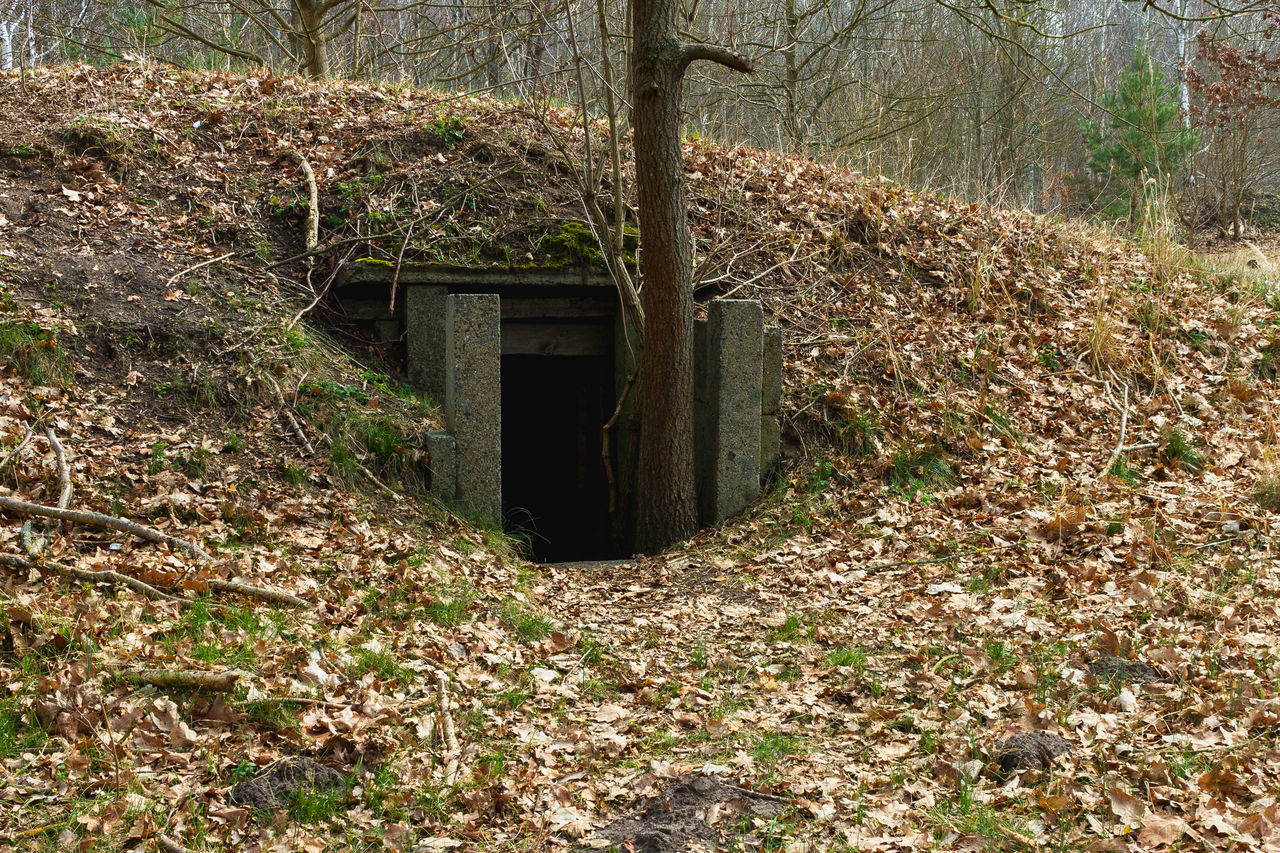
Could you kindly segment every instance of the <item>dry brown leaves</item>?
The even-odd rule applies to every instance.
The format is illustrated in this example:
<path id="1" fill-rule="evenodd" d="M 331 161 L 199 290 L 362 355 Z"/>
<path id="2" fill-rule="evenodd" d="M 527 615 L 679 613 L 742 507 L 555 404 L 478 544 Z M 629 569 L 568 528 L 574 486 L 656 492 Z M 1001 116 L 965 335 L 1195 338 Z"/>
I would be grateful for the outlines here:
<path id="1" fill-rule="evenodd" d="M 128 375 L 115 387 L 34 388 L 9 375 L 0 398 L 0 433 L 11 448 L 30 425 L 54 423 L 68 448 L 80 505 L 141 518 L 217 549 L 217 572 L 293 592 L 317 603 L 310 616 L 214 598 L 194 609 L 42 577 L 5 577 L 0 597 L 5 617 L 2 828 L 16 844 L 179 840 L 278 849 L 569 847 L 689 773 L 710 775 L 786 798 L 792 809 L 779 818 L 716 812 L 705 817 L 728 842 L 764 849 L 1274 849 L 1278 844 L 1276 514 L 1252 500 L 1275 444 L 1274 310 L 1251 282 L 1156 281 L 1150 263 L 1124 242 L 1082 228 L 910 192 L 889 182 L 763 151 L 730 150 L 700 140 L 686 146 L 703 295 L 759 296 L 787 331 L 787 403 L 793 467 L 777 490 L 741 519 L 666 555 L 613 569 L 531 570 L 505 559 L 481 533 L 408 505 L 378 506 L 319 477 L 320 489 L 294 486 L 275 473 L 281 449 L 271 410 L 254 411 L 245 450 L 229 450 L 213 424 L 134 423 Z M 130 67 L 44 71 L 27 83 L 47 110 L 29 110 L 14 77 L 0 79 L 0 116 L 63 173 L 56 185 L 31 188 L 11 169 L 0 182 L 43 203 L 0 213 L 0 236 L 44 234 L 110 261 L 106 246 L 168 261 L 151 286 L 162 302 L 200 302 L 167 278 L 199 259 L 221 256 L 231 228 L 270 233 L 298 180 L 284 153 L 304 149 L 320 180 L 326 211 L 359 210 L 321 239 L 341 239 L 378 212 L 396 223 L 429 216 L 420 238 L 447 258 L 504 241 L 532 247 L 551 219 L 575 216 L 567 177 L 546 178 L 551 146 L 529 115 L 499 103 L 395 90 Z M 310 824 L 301 809 L 261 820 L 226 799 L 243 773 L 294 753 L 313 754 L 351 774 L 353 789 Z M 50 557 L 129 573 L 193 597 L 200 571 L 175 554 L 80 529 L 48 530 Z M 112 674 L 129 665 L 243 670 L 242 693 L 211 698 L 134 689 Z M 1046 770 L 1001 775 L 996 749 L 1012 733 L 1044 729 L 1076 742 Z M 52 453 L 36 438 L 3 471 L 6 487 L 34 501 L 57 493 Z M 1166 680 L 1142 685 L 1099 682 L 1088 665 L 1104 652 L 1153 665 Z M 206 478 L 151 464 L 156 443 L 216 458 Z M 441 147 L 425 126 L 458 115 L 470 135 L 460 149 Z M 42 325 L 76 333 L 66 311 L 24 300 Z M 136 190 L 139 162 L 165 191 L 151 207 Z M 0 244 L 11 267 L 29 278 L 21 252 Z M 16 549 L 19 519 L 9 519 L 0 546 Z M 1170 449 L 1177 429 L 1196 454 Z M 370 183 L 371 160 L 391 177 Z"/>

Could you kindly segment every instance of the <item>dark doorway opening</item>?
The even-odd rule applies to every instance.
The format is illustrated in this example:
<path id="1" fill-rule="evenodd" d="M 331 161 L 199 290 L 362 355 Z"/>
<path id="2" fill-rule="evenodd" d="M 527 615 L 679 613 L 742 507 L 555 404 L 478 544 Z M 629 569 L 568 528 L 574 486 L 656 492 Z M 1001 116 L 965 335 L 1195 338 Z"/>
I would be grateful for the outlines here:
<path id="1" fill-rule="evenodd" d="M 502 415 L 502 475 L 503 509 L 508 531 L 527 540 L 533 559 L 543 562 L 607 559 L 618 556 L 609 507 L 609 488 L 602 456 L 602 428 L 614 409 L 614 382 L 612 358 L 594 355 L 538 355 L 514 354 L 501 357 Z"/>

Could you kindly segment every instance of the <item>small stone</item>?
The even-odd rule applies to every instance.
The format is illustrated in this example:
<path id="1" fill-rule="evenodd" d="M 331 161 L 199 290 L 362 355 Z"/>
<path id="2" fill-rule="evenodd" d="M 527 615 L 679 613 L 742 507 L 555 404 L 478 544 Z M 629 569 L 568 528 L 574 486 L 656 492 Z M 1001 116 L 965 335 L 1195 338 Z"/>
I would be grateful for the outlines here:
<path id="1" fill-rule="evenodd" d="M 1090 671 L 1097 680 L 1105 682 L 1117 681 L 1126 683 L 1141 684 L 1164 681 L 1168 680 L 1161 672 L 1148 664 L 1137 661 L 1130 661 L 1111 654 L 1104 654 L 1090 664 Z"/>
<path id="2" fill-rule="evenodd" d="M 233 805 L 268 811 L 288 806 L 299 793 L 327 793 L 341 788 L 344 778 L 342 774 L 305 756 L 289 756 L 281 759 L 266 767 L 251 779 L 239 783 L 232 788 L 228 801 Z"/>
<path id="3" fill-rule="evenodd" d="M 996 753 L 997 760 L 1002 771 L 1006 774 L 1016 770 L 1049 768 L 1054 758 L 1069 751 L 1076 743 L 1052 732 L 1037 730 L 1013 735 L 998 746 Z"/>

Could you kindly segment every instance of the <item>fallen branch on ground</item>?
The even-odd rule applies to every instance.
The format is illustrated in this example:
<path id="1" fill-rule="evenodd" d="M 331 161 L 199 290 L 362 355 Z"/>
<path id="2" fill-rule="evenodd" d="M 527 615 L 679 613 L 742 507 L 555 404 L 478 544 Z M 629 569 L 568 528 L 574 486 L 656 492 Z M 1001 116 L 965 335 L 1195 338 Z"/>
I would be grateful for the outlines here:
<path id="1" fill-rule="evenodd" d="M 307 608 L 311 606 L 309 602 L 299 597 L 283 591 L 253 586 L 237 580 L 228 581 L 224 580 L 212 579 L 205 582 L 209 589 L 215 591 L 233 593 L 269 602 L 301 608 Z"/>
<path id="2" fill-rule="evenodd" d="M 72 492 L 72 486 L 70 474 L 63 447 L 57 438 L 54 430 L 51 426 L 46 432 L 47 437 L 54 452 L 59 475 L 60 487 L 60 493 L 57 505 L 59 509 L 67 509 L 70 503 Z"/>
<path id="3" fill-rule="evenodd" d="M 450 709 L 449 695 L 446 677 L 443 673 L 439 673 L 437 685 L 438 705 L 441 721 L 440 729 L 445 753 L 448 759 L 443 781 L 447 785 L 452 785 L 456 780 L 459 769 L 459 748 L 454 723 Z"/>
<path id="4" fill-rule="evenodd" d="M 870 565 L 863 570 L 868 573 L 872 573 L 900 567 L 941 563 L 981 554 L 995 552 L 1025 546 L 1026 540 L 1006 544 L 953 553 L 933 558 L 917 560 L 905 560 L 889 563 Z"/>
<path id="5" fill-rule="evenodd" d="M 157 529 L 125 519 L 94 512 L 81 511 L 36 504 L 0 495 L 0 509 L 15 512 L 52 518 L 114 530 L 136 536 L 145 540 L 178 548 L 199 559 L 212 561 L 213 557 L 197 545 L 185 540 L 168 535 Z"/>
<path id="6" fill-rule="evenodd" d="M 218 692 L 230 692 L 234 690 L 241 673 L 237 670 L 217 672 L 190 670 L 136 669 L 123 669 L 119 671 L 120 676 L 133 683 L 149 685 L 164 689 L 200 689 Z"/>
<path id="7" fill-rule="evenodd" d="M 281 414 L 290 429 L 306 454 L 309 456 L 314 454 L 314 448 L 308 439 L 304 430 L 289 408 L 287 406 L 281 410 Z"/>
<path id="8" fill-rule="evenodd" d="M 183 598 L 165 592 L 140 580 L 112 570 L 90 571 L 50 561 L 37 562 L 17 555 L 0 554 L 0 564 L 25 570 L 49 568 L 66 577 L 93 583 L 106 583 L 124 586 L 150 599 L 184 602 Z"/>
<path id="9" fill-rule="evenodd" d="M 190 850 L 166 835 L 161 834 L 158 838 L 159 847 L 166 853 L 193 853 Z"/>
<path id="10" fill-rule="evenodd" d="M 306 158 L 299 152 L 295 150 L 291 152 L 298 161 L 307 183 L 309 198 L 309 202 L 306 223 L 305 245 L 308 252 L 313 252 L 318 244 L 319 204 L 317 181 L 314 170 Z"/>
<path id="11" fill-rule="evenodd" d="M 1124 450 L 1129 410 L 1129 391 L 1127 383 L 1124 387 L 1124 403 L 1120 410 L 1122 415 L 1119 432 L 1119 437 L 1115 448 L 1103 469 L 1100 477 L 1110 472 L 1120 458 Z"/>

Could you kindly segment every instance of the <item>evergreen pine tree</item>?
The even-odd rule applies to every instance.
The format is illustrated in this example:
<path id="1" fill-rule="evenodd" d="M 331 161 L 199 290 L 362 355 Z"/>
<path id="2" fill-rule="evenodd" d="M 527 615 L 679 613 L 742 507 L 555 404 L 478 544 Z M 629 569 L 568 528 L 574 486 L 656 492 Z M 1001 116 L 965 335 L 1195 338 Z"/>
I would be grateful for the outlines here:
<path id="1" fill-rule="evenodd" d="M 1165 83 L 1163 76 L 1144 49 L 1139 48 L 1134 54 L 1128 71 L 1122 76 L 1118 90 L 1104 96 L 1103 105 L 1108 115 L 1104 126 L 1094 122 L 1083 123 L 1086 145 L 1089 151 L 1088 169 L 1097 174 L 1123 180 L 1125 189 L 1116 194 L 1122 198 L 1127 193 L 1130 222 L 1134 221 L 1148 181 L 1153 178 L 1157 187 L 1163 188 L 1186 162 L 1198 143 L 1198 133 L 1184 124 L 1179 105 L 1176 86 Z"/>

